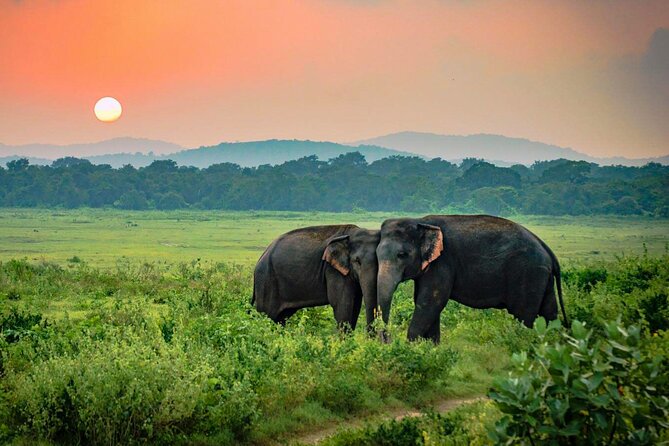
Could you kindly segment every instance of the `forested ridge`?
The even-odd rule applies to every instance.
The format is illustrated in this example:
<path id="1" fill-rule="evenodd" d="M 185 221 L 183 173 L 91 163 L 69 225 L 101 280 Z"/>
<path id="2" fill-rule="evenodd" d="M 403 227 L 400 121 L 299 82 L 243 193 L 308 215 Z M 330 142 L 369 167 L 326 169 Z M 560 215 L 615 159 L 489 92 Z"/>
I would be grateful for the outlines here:
<path id="1" fill-rule="evenodd" d="M 669 167 L 652 162 L 642 167 L 601 166 L 583 161 L 554 160 L 537 162 L 529 167 L 520 164 L 505 168 L 476 159 L 466 159 L 459 165 L 439 159 L 425 160 L 418 157 L 391 157 L 368 163 L 360 153 L 352 152 L 323 162 L 313 155 L 274 166 L 266 165 L 247 169 L 231 163 L 216 164 L 204 169 L 177 165 L 173 160 L 154 161 L 150 166 L 138 169 L 128 165 L 115 170 L 110 165 L 95 165 L 86 160 L 69 157 L 56 160 L 49 166 L 30 165 L 26 159 L 15 160 L 0 168 L 0 207 L 112 207 L 135 210 L 192 208 L 240 210 L 292 210 L 349 211 L 359 209 L 371 211 L 460 212 L 482 212 L 496 214 L 588 215 L 592 214 L 650 215 L 669 218 Z"/>

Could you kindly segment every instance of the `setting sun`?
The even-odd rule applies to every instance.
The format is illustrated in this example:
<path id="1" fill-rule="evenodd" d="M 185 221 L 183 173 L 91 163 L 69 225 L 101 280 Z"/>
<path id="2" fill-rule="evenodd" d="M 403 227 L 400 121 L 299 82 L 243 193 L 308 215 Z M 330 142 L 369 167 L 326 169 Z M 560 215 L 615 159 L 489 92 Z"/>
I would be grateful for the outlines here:
<path id="1" fill-rule="evenodd" d="M 97 101 L 94 107 L 94 112 L 96 116 L 100 121 L 105 122 L 113 122 L 117 120 L 121 116 L 122 112 L 122 108 L 120 102 L 114 98 L 110 97 L 103 97 Z"/>

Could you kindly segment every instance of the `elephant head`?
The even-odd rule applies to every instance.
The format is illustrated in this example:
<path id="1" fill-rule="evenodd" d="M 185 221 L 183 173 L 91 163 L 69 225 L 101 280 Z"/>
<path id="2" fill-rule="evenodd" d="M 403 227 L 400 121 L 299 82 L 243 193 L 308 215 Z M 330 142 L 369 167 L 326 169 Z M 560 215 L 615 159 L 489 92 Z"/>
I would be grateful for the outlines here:
<path id="1" fill-rule="evenodd" d="M 327 262 L 344 276 L 349 276 L 358 283 L 361 289 L 366 309 L 367 326 L 370 330 L 374 317 L 374 312 L 376 308 L 378 263 L 376 257 L 376 248 L 379 242 L 379 231 L 355 228 L 347 234 L 333 237 L 328 242 L 323 254 L 322 259 Z"/>
<path id="2" fill-rule="evenodd" d="M 426 224 L 414 219 L 394 219 L 384 221 L 381 229 L 380 240 L 376 250 L 376 255 L 379 263 L 377 285 L 377 302 L 380 307 L 384 323 L 388 324 L 393 293 L 400 282 L 418 277 L 428 269 L 431 263 L 439 257 L 443 250 L 443 235 L 440 227 Z"/>

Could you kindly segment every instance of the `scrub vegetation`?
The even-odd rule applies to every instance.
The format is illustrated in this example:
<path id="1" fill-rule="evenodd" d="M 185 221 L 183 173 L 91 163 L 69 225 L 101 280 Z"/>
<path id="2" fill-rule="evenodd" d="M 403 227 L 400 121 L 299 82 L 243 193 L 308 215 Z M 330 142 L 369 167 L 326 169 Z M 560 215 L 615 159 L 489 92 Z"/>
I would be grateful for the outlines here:
<path id="1" fill-rule="evenodd" d="M 426 415 L 342 432 L 325 441 L 329 444 L 514 444 L 547 441 L 567 431 L 576 444 L 596 444 L 603 434 L 617 444 L 665 441 L 668 385 L 669 257 L 660 231 L 648 222 L 663 224 L 661 220 L 575 220 L 572 225 L 527 218 L 539 235 L 566 248 L 563 275 L 567 313 L 574 322 L 571 331 L 553 326 L 528 330 L 502 310 L 473 310 L 451 302 L 442 314 L 442 342 L 438 347 L 426 342 L 407 343 L 406 330 L 413 310 L 412 283 L 403 284 L 395 294 L 390 330 L 392 342 L 384 344 L 364 333 L 364 322 L 349 336 L 337 332 L 330 307 L 301 310 L 282 328 L 251 308 L 252 261 L 226 262 L 219 258 L 179 261 L 185 250 L 160 261 L 156 251 L 137 252 L 147 260 L 120 256 L 117 234 L 142 230 L 178 234 L 177 243 L 190 243 L 220 224 L 221 238 L 249 234 L 241 249 L 251 256 L 259 255 L 266 239 L 311 220 L 325 222 L 346 219 L 372 227 L 385 216 L 377 214 L 211 214 L 194 212 L 177 214 L 123 214 L 119 211 L 38 211 L 13 210 L 2 213 L 3 221 L 18 223 L 13 231 L 59 232 L 43 241 L 49 246 L 76 246 L 78 235 L 98 241 L 94 248 L 63 252 L 57 260 L 19 258 L 4 251 L 0 266 L 0 442 L 19 444 L 166 444 L 269 444 L 289 441 L 297 435 L 354 418 L 375 418 L 392 407 L 423 408 Z M 491 397 L 440 416 L 428 409 L 436 400 L 486 395 Z M 579 256 L 611 244 L 610 235 L 619 241 L 617 252 L 626 250 L 639 254 Z M 587 252 L 583 235 L 570 229 L 596 225 Z M 599 380 L 593 367 L 608 363 L 614 372 Z M 14 240 L 11 254 L 30 248 L 31 243 Z M 647 228 L 628 238 L 624 229 L 630 227 Z M 91 256 L 93 250 L 107 251 L 99 257 Z"/>

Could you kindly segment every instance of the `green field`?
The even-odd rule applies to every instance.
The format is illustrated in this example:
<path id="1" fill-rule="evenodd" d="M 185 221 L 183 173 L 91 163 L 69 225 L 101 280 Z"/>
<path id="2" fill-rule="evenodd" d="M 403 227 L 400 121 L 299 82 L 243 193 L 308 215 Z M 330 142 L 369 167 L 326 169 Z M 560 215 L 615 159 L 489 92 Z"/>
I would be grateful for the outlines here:
<path id="1" fill-rule="evenodd" d="M 122 257 L 139 262 L 176 262 L 197 259 L 245 264 L 253 264 L 268 244 L 277 236 L 289 230 L 309 225 L 351 223 L 370 228 L 377 228 L 384 219 L 404 214 L 368 213 L 170 211 L 68 210 L 1 209 L 0 214 L 0 260 L 23 258 L 34 261 L 46 260 L 61 263 L 75 256 L 92 265 L 111 267 Z M 641 253 L 645 244 L 650 254 L 663 253 L 669 240 L 669 220 L 638 217 L 547 217 L 518 216 L 510 218 L 528 227 L 548 243 L 563 262 L 585 262 L 601 259 L 610 259 L 621 253 Z"/>
<path id="2" fill-rule="evenodd" d="M 305 225 L 347 223 L 374 228 L 391 215 L 376 213 L 326 213 L 76 210 L 5 209 L 0 212 L 0 444 L 142 444 L 259 445 L 289 444 L 301 435 L 358 420 L 379 420 L 396 410 L 421 410 L 455 398 L 482 396 L 515 366 L 511 356 L 538 346 L 538 337 L 503 310 L 475 310 L 450 302 L 442 314 L 442 343 L 406 342 L 406 332 L 414 307 L 411 281 L 400 286 L 393 301 L 389 345 L 367 335 L 361 322 L 355 332 L 345 336 L 336 330 L 330 307 L 301 310 L 282 328 L 251 308 L 253 264 L 267 244 L 279 234 Z M 656 359 L 657 376 L 669 376 L 669 315 L 668 220 L 615 217 L 520 217 L 512 217 L 542 237 L 562 260 L 566 310 L 571 321 L 579 319 L 595 330 L 593 337 L 604 339 L 603 321 L 639 325 L 643 331 L 641 356 Z M 340 434 L 329 445 L 379 444 L 383 438 L 407 438 L 384 444 L 490 444 L 486 432 L 501 416 L 500 408 L 490 401 L 466 407 L 445 420 L 433 414 L 416 424 L 409 421 Z M 669 380 L 647 384 L 660 395 L 669 391 Z M 425 432 L 434 437 L 430 443 L 413 442 Z M 625 400 L 610 413 L 630 411 Z M 626 444 L 625 430 L 618 436 Z M 669 430 L 659 433 L 669 440 Z"/>

